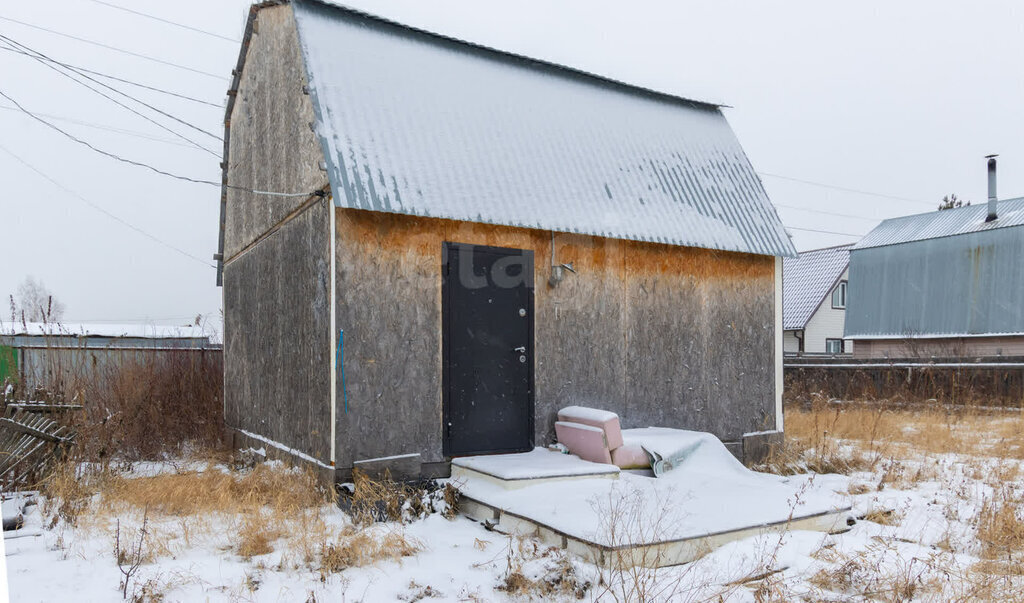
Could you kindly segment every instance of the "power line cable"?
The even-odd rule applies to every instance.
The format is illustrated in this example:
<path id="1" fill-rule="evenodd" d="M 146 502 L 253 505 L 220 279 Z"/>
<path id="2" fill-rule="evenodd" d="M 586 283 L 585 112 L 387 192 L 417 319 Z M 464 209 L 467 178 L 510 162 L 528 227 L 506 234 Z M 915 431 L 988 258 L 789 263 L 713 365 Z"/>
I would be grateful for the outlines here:
<path id="1" fill-rule="evenodd" d="M 183 135 L 148 116 L 100 91 L 51 65 L 40 60 L 41 63 L 49 68 L 94 92 L 151 123 L 162 129 L 187 142 L 193 146 L 215 156 L 219 156 L 216 152 Z M 4 38 L 1 34 L 0 38 Z M 5 44 L 10 44 L 4 41 Z"/>
<path id="2" fill-rule="evenodd" d="M 206 150 L 216 156 L 220 155 L 185 137 L 114 99 L 91 87 L 54 66 L 53 63 L 74 72 L 73 68 L 0 33 L 0 40 L 7 44 L 16 46 L 28 52 L 30 57 L 58 73 L 85 87 L 158 126 L 195 145 Z M 81 77 L 135 102 L 177 122 L 222 142 L 222 138 L 216 135 L 149 104 L 122 91 L 82 73 L 76 73 Z"/>
<path id="3" fill-rule="evenodd" d="M 757 172 L 759 175 L 791 181 L 826 188 L 852 193 L 896 200 L 918 203 L 934 207 L 934 203 L 928 202 L 923 200 L 878 193 L 828 184 L 797 178 L 770 173 L 764 172 Z"/>
<path id="4" fill-rule="evenodd" d="M 159 17 L 100 0 L 89 0 L 95 3 L 157 21 L 174 26 L 198 33 L 203 34 L 233 43 L 240 43 L 240 40 L 235 39 L 215 33 Z"/>
<path id="5" fill-rule="evenodd" d="M 79 120 L 73 118 L 38 112 L 33 112 L 37 115 L 54 120 L 106 131 L 177 146 L 185 148 L 194 149 L 195 147 L 172 139 L 157 137 L 141 132 Z M 24 113 L 15 107 L 8 106 L 0 104 L 0 109 L 15 112 L 25 117 Z"/>
<path id="6" fill-rule="evenodd" d="M 859 238 L 865 236 L 861 234 L 857 234 L 833 231 L 825 230 L 813 229 L 788 226 L 783 227 L 789 230 L 794 230 L 818 233 L 837 235 Z"/>
<path id="7" fill-rule="evenodd" d="M 0 20 L 6 21 L 74 40 L 150 61 L 187 71 L 225 81 L 230 81 L 226 77 L 216 74 L 164 60 L 143 54 L 123 49 L 102 43 L 54 30 L 0 15 Z"/>
<path id="8" fill-rule="evenodd" d="M 324 196 L 324 191 L 317 191 L 297 193 L 287 193 L 257 190 L 234 185 L 230 185 L 209 180 L 197 179 L 170 173 L 145 163 L 126 158 L 105 150 L 96 147 L 90 143 L 78 138 L 55 125 L 43 119 L 26 109 L 6 93 L 0 90 L 0 95 L 14 104 L 20 110 L 41 123 L 70 139 L 100 154 L 124 163 L 144 168 L 162 175 L 184 181 L 221 187 L 261 195 L 292 198 L 303 197 Z"/>
<path id="9" fill-rule="evenodd" d="M 26 161 L 16 154 L 0 144 L 0 150 L 6 153 L 23 165 L 58 188 L 114 220 L 144 236 L 149 239 L 173 250 L 185 256 L 212 268 L 216 268 L 216 265 L 210 263 L 149 233 L 103 208 L 76 192 L 68 188 Z"/>
<path id="10" fill-rule="evenodd" d="M 866 217 L 827 211 L 776 203 L 773 204 L 777 207 L 807 212 L 827 215 L 868 221 L 879 221 L 878 219 Z"/>
<path id="11" fill-rule="evenodd" d="M 60 63 L 67 67 L 76 71 L 87 73 L 159 93 L 221 109 L 222 105 L 201 99 L 164 89 L 144 84 L 112 75 L 85 68 L 64 63 Z M 0 50 L 21 54 L 27 56 L 34 56 L 28 52 L 10 47 L 0 47 Z"/>

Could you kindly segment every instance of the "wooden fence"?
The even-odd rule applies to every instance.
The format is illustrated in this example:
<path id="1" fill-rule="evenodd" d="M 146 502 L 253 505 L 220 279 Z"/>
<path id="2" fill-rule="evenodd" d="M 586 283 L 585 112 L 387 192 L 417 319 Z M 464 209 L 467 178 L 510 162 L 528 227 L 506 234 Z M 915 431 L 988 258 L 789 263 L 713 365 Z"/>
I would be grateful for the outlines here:
<path id="1" fill-rule="evenodd" d="M 785 359 L 785 399 L 789 402 L 809 402 L 816 397 L 841 400 L 885 400 L 915 402 L 936 401 L 942 403 L 1023 407 L 1024 403 L 1024 357 L 1011 357 L 905 359 L 892 361 L 873 359 L 790 357 Z"/>

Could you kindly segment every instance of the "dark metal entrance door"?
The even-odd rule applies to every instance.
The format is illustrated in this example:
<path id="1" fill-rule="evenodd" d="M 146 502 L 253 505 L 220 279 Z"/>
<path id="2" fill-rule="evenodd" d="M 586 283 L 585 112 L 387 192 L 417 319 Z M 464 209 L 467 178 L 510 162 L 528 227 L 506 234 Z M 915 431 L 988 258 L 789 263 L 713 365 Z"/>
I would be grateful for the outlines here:
<path id="1" fill-rule="evenodd" d="M 531 450 L 533 444 L 534 416 L 533 393 L 533 332 L 534 322 L 533 251 L 479 246 L 445 242 L 443 249 L 443 386 L 444 455 L 451 456 Z"/>

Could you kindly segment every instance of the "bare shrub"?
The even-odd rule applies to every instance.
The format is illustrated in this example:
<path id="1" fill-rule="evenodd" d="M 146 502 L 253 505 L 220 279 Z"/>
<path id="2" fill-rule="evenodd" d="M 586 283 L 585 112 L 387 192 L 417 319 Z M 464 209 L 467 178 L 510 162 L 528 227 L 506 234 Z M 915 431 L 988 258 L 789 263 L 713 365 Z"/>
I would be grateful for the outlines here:
<path id="1" fill-rule="evenodd" d="M 680 507 L 679 501 L 638 489 L 621 490 L 613 489 L 607 500 L 591 501 L 601 518 L 599 529 L 608 547 L 597 561 L 599 572 L 598 586 L 594 594 L 597 600 L 630 601 L 702 601 L 711 598 L 726 597 L 741 586 L 742 581 L 725 585 L 712 584 L 709 578 L 702 578 L 694 571 L 698 564 L 674 565 L 680 561 L 669 557 L 666 549 L 655 544 L 648 546 L 633 546 L 645 543 L 657 543 L 672 539 L 674 525 L 683 519 L 676 512 Z M 693 551 L 698 557 L 708 553 L 708 549 Z"/>
<path id="2" fill-rule="evenodd" d="M 79 458 L 90 461 L 156 459 L 169 454 L 179 454 L 185 444 L 199 449 L 220 447 L 223 430 L 222 385 L 222 359 L 219 351 L 165 351 L 112 365 L 76 384 L 84 409 L 73 418 L 78 432 L 77 450 Z"/>
<path id="3" fill-rule="evenodd" d="M 129 537 L 127 547 L 122 546 L 122 538 L 120 520 L 116 525 L 113 553 L 119 570 L 123 577 L 120 583 L 123 599 L 127 599 L 129 588 L 143 562 L 147 560 L 147 556 L 144 550 L 148 524 L 148 510 L 144 512 L 142 524 L 137 533 L 137 539 Z"/>

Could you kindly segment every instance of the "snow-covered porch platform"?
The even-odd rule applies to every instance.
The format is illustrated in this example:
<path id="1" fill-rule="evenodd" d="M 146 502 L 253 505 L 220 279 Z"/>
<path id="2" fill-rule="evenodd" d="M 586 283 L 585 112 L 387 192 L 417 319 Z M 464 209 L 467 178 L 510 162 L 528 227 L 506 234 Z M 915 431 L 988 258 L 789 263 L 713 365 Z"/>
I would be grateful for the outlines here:
<path id="1" fill-rule="evenodd" d="M 726 543 L 774 530 L 810 530 L 835 532 L 847 530 L 850 507 L 839 495 L 795 487 L 783 477 L 746 470 L 711 434 L 659 428 L 624 430 L 622 435 L 669 461 L 657 478 L 541 448 L 526 453 L 458 458 L 452 461 L 452 479 L 461 489 L 460 512 L 474 520 L 490 522 L 498 532 L 536 536 L 548 545 L 560 547 L 598 564 L 620 563 L 658 567 L 687 563 Z"/>

